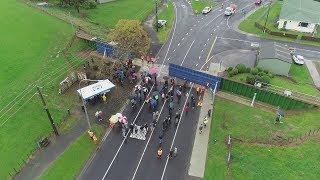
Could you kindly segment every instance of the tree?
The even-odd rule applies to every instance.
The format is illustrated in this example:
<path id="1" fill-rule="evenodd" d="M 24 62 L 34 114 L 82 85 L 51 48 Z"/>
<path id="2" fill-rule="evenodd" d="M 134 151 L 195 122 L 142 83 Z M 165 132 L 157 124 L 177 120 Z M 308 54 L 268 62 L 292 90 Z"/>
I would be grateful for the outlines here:
<path id="1" fill-rule="evenodd" d="M 125 20 L 123 19 L 118 21 L 114 30 L 113 29 L 109 36 L 114 42 L 118 43 L 117 48 L 118 48 L 123 52 L 128 54 L 132 52 L 136 55 L 145 54 L 146 54 L 150 47 L 151 40 L 148 36 L 148 35 L 140 25 L 140 21 L 134 20 Z"/>

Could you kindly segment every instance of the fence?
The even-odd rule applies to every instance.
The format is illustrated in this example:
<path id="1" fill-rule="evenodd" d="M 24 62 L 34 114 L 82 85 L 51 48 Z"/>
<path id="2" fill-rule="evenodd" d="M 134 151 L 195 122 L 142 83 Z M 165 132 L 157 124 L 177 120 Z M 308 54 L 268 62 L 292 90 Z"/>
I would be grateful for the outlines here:
<path id="1" fill-rule="evenodd" d="M 187 80 L 196 84 L 202 85 L 203 86 L 207 86 L 207 83 L 209 83 L 209 88 L 210 86 L 213 90 L 215 87 L 216 82 L 217 84 L 217 90 L 220 89 L 220 84 L 221 78 L 208 74 L 198 71 L 194 70 L 170 63 L 169 66 L 169 75 L 172 76 Z"/>
<path id="2" fill-rule="evenodd" d="M 250 98 L 253 98 L 255 92 L 256 94 L 256 100 L 279 107 L 286 110 L 295 109 L 310 108 L 314 108 L 315 106 L 316 105 L 309 104 L 292 98 L 283 96 L 278 94 L 277 93 L 268 91 L 263 89 L 259 89 L 251 85 L 246 84 L 239 82 L 234 81 L 227 79 L 222 78 L 221 81 L 221 90 L 224 90 L 230 92 Z"/>

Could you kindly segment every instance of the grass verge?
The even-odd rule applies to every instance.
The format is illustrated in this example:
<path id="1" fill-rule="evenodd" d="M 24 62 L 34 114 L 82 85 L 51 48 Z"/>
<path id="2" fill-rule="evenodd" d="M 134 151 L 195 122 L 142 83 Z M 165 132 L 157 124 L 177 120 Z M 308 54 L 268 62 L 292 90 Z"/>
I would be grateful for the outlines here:
<path id="1" fill-rule="evenodd" d="M 202 11 L 205 7 L 209 7 L 211 6 L 213 7 L 217 5 L 217 3 L 215 2 L 204 0 L 191 0 L 191 5 L 195 14 L 199 14 L 203 12 Z"/>
<path id="2" fill-rule="evenodd" d="M 171 1 L 169 1 L 164 7 L 162 11 L 159 13 L 158 18 L 160 20 L 167 20 L 167 24 L 161 28 L 158 28 L 157 36 L 159 40 L 160 43 L 165 43 L 168 37 L 172 27 L 174 18 L 174 9 L 173 5 Z M 154 25 L 155 23 L 155 19 L 153 23 Z"/>
<path id="3" fill-rule="evenodd" d="M 275 125 L 273 122 L 276 115 L 263 111 L 259 109 L 243 105 L 220 98 L 216 98 L 215 103 L 215 109 L 211 125 L 210 139 L 208 149 L 208 155 L 205 174 L 205 179 L 226 179 L 227 173 L 226 161 L 228 150 L 226 144 L 226 140 L 229 134 L 233 137 L 242 138 L 247 140 L 262 139 L 269 139 L 277 135 L 284 137 L 298 136 L 302 133 L 308 132 L 311 129 L 320 128 L 320 122 L 317 120 L 320 113 L 319 109 L 310 110 L 305 112 L 303 111 L 288 111 L 285 118 L 283 119 L 284 123 Z M 313 173 L 320 174 L 313 169 L 304 167 L 300 170 L 293 172 L 296 169 L 290 163 L 297 164 L 300 158 L 300 164 L 310 164 L 306 167 L 317 167 L 320 157 L 317 153 L 320 143 L 310 140 L 301 145 L 296 147 L 284 146 L 278 146 L 262 147 L 262 145 L 248 144 L 236 144 L 232 146 L 232 153 L 231 176 L 238 179 L 253 179 L 259 177 L 263 174 L 266 177 L 273 177 L 273 174 L 279 174 L 283 172 L 292 172 L 294 175 L 287 177 L 304 177 L 308 179 L 314 177 Z M 305 161 L 301 162 L 301 157 L 305 157 L 309 152 L 312 156 Z M 313 147 L 306 153 L 303 151 L 309 148 L 310 142 Z M 279 171 L 275 168 L 271 168 L 272 165 L 279 167 Z M 276 152 L 271 155 L 268 154 L 271 147 L 271 152 Z M 212 141 L 216 139 L 216 144 Z M 300 176 L 303 171 L 304 173 Z"/>
<path id="4" fill-rule="evenodd" d="M 87 133 L 85 133 L 81 136 L 62 153 L 49 167 L 43 174 L 40 178 L 41 179 L 51 180 L 60 179 L 76 179 L 77 174 L 78 175 L 85 163 L 89 158 L 92 153 L 96 147 L 96 146 L 93 142 L 89 137 Z M 101 126 L 93 126 L 92 129 L 96 134 L 97 135 L 99 140 L 101 139 L 103 133 L 103 129 L 105 129 Z"/>
<path id="5" fill-rule="evenodd" d="M 295 42 L 295 39 L 277 36 L 275 36 L 265 33 L 262 32 L 264 31 L 255 26 L 255 22 L 265 13 L 268 8 L 267 4 L 266 6 L 263 6 L 253 13 L 243 21 L 239 24 L 239 29 L 245 32 L 258 35 L 263 38 L 271 39 L 276 40 L 292 42 Z M 269 29 L 273 31 L 287 33 L 296 34 L 300 36 L 305 35 L 311 36 L 307 33 L 303 33 L 292 31 L 282 31 L 278 29 L 273 25 L 276 21 L 281 9 L 282 3 L 283 2 L 279 1 L 270 9 L 269 17 L 268 18 L 267 25 L 266 25 Z M 320 46 L 320 43 L 316 42 L 301 40 L 300 42 L 303 44 L 311 45 L 316 46 Z M 264 25 L 265 21 L 265 17 L 264 17 L 260 19 L 259 23 L 263 25 Z M 320 37 L 320 33 L 316 33 L 316 37 Z"/>
<path id="6" fill-rule="evenodd" d="M 275 77 L 271 79 L 270 84 L 276 86 L 288 89 L 293 91 L 311 95 L 314 96 L 319 96 L 320 94 L 318 90 L 314 87 L 310 76 L 309 75 L 307 68 L 305 66 L 301 66 L 294 64 L 292 64 L 289 74 L 289 75 L 294 81 L 288 78 L 280 76 L 275 76 Z M 232 77 L 232 79 L 235 79 L 239 81 L 245 82 L 246 78 L 249 73 L 243 73 Z"/>

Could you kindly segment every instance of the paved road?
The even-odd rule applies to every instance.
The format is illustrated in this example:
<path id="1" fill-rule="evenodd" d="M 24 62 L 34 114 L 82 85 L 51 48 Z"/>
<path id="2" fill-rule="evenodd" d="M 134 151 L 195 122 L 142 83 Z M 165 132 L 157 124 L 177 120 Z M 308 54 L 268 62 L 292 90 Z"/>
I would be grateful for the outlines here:
<path id="1" fill-rule="evenodd" d="M 199 114 L 199 109 L 192 110 L 187 116 L 183 115 L 178 131 L 173 126 L 165 133 L 163 146 L 164 150 L 164 155 L 167 155 L 169 150 L 172 145 L 177 146 L 179 150 L 179 154 L 177 158 L 167 162 L 165 157 L 160 160 L 156 159 L 156 152 L 158 145 L 158 137 L 161 126 L 160 124 L 168 113 L 167 102 L 162 102 L 158 105 L 158 109 L 161 113 L 158 125 L 152 134 L 149 130 L 146 141 L 131 139 L 129 137 L 127 143 L 123 143 L 123 138 L 118 131 L 113 130 L 102 144 L 89 165 L 78 179 L 99 179 L 122 180 L 133 179 L 142 180 L 157 179 L 182 180 L 187 179 L 187 173 L 194 137 L 195 129 Z M 206 15 L 194 15 L 190 6 L 185 0 L 173 0 L 175 8 L 176 18 L 169 38 L 166 44 L 162 47 L 157 56 L 157 63 L 166 66 L 170 63 L 181 65 L 189 68 L 206 70 L 209 62 L 220 62 L 227 53 L 239 53 L 239 57 L 251 52 L 253 52 L 250 46 L 251 42 L 256 42 L 269 41 L 235 31 L 232 26 L 243 17 L 239 12 L 230 17 L 224 16 L 222 10 L 218 7 Z M 149 123 L 153 120 L 147 106 L 142 106 L 141 111 L 132 112 L 129 105 L 122 113 L 128 117 L 129 123 L 135 120 L 137 124 Z M 316 58 L 319 54 L 318 49 L 314 47 L 290 43 L 278 42 L 289 47 L 296 47 L 297 51 L 308 58 Z M 234 0 L 233 3 L 237 4 L 239 9 L 245 8 L 249 12 L 255 8 L 253 0 Z M 187 100 L 184 95 L 179 106 L 183 109 L 183 103 Z M 231 1 L 226 1 L 225 5 L 231 4 Z"/>

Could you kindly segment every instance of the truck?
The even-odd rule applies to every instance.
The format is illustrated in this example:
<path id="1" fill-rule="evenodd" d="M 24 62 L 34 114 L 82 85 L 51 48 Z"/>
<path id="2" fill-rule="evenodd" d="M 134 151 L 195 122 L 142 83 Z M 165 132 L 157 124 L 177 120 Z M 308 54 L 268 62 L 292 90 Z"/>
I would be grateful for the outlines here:
<path id="1" fill-rule="evenodd" d="M 236 8 L 237 6 L 233 4 L 228 7 L 226 9 L 224 13 L 226 16 L 230 16 L 234 14 L 236 10 Z"/>

